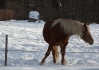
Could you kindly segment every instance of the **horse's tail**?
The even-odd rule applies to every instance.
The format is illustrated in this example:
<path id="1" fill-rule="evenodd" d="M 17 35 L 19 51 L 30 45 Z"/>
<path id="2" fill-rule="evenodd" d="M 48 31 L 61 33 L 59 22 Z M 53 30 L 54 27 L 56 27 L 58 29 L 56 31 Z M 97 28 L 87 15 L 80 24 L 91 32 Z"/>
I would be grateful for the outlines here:
<path id="1" fill-rule="evenodd" d="M 53 46 L 53 47 L 55 51 L 55 59 L 58 60 L 59 60 L 59 57 L 58 46 Z"/>

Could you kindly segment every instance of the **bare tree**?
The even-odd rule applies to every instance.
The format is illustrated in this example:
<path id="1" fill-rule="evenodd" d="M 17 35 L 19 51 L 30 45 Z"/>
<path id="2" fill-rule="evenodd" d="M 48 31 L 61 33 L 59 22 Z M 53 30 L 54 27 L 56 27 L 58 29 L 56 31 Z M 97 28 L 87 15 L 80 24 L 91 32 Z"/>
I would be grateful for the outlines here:
<path id="1" fill-rule="evenodd" d="M 5 4 L 4 0 L 0 0 L 0 9 L 5 9 Z"/>

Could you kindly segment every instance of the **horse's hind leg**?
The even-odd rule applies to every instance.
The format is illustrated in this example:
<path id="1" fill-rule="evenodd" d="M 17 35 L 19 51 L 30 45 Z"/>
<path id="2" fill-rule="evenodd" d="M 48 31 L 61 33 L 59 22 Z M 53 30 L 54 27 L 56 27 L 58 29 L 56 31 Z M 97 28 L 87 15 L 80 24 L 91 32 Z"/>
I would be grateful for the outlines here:
<path id="1" fill-rule="evenodd" d="M 48 49 L 44 57 L 40 63 L 40 65 L 43 65 L 46 59 L 49 55 L 51 50 L 52 50 L 53 46 L 54 45 L 50 44 L 49 45 Z"/>
<path id="2" fill-rule="evenodd" d="M 53 46 L 52 51 L 53 59 L 53 63 L 57 64 L 56 63 L 56 60 L 59 60 L 58 48 L 58 46 Z"/>
<path id="3" fill-rule="evenodd" d="M 53 46 L 52 51 L 53 59 L 53 63 L 57 64 L 56 63 L 55 52 L 55 46 Z"/>

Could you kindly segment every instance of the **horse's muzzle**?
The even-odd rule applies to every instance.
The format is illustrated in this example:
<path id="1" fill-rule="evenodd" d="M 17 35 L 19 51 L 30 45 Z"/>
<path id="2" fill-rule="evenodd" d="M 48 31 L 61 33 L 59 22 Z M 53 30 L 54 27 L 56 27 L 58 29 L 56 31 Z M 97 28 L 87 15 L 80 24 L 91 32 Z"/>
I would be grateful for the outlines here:
<path id="1" fill-rule="evenodd" d="M 92 41 L 88 43 L 91 45 L 95 42 L 94 41 Z"/>

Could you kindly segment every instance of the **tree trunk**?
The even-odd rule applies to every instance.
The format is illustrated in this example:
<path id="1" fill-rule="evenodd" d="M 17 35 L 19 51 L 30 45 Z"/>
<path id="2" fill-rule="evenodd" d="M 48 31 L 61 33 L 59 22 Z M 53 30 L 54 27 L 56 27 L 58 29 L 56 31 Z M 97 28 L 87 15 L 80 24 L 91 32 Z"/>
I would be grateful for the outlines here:
<path id="1" fill-rule="evenodd" d="M 5 9 L 5 4 L 4 0 L 0 0 L 0 9 Z"/>

